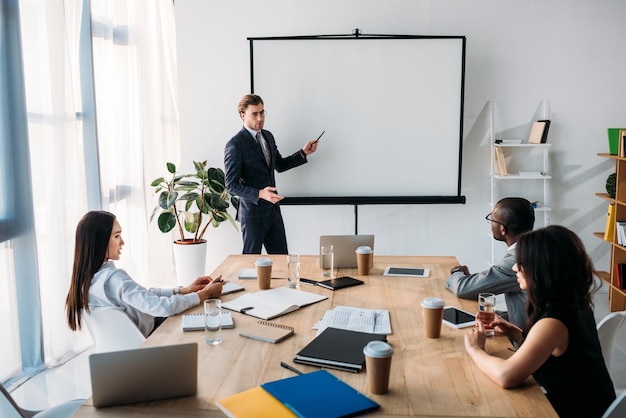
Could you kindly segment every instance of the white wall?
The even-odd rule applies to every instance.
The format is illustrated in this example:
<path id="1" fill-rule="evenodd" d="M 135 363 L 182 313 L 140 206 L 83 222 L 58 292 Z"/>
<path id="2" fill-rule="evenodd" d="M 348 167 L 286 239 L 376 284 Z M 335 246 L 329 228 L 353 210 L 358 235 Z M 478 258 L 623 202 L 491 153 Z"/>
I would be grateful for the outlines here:
<path id="1" fill-rule="evenodd" d="M 494 100 L 496 137 L 525 137 L 543 99 L 549 100 L 552 180 L 552 223 L 563 224 L 580 234 L 598 269 L 608 269 L 608 246 L 591 234 L 603 230 L 607 203 L 593 195 L 604 190 L 604 181 L 614 166 L 595 154 L 608 151 L 606 128 L 625 126 L 624 105 L 626 56 L 622 52 L 626 34 L 626 4 L 621 0 L 531 0 L 520 2 L 505 0 L 395 0 L 237 1 L 176 0 L 177 40 L 183 163 L 191 165 L 192 159 L 208 159 L 211 165 L 223 167 L 223 146 L 242 125 L 235 107 L 240 97 L 249 92 L 249 37 L 333 34 L 346 34 L 358 27 L 365 34 L 466 35 L 467 43 L 462 193 L 468 197 L 466 205 L 382 206 L 359 206 L 359 233 L 375 233 L 377 254 L 453 255 L 473 270 L 483 269 L 490 258 L 492 242 L 484 215 L 490 211 L 489 158 L 489 114 L 487 101 Z M 291 252 L 315 254 L 319 235 L 354 232 L 353 207 L 302 207 L 282 206 Z M 226 224 L 207 234 L 210 240 L 209 271 L 227 254 L 241 252 L 241 236 Z M 281 116 L 270 113 L 265 128 L 272 130 L 272 119 Z M 285 154 L 296 150 L 280 150 Z M 271 112 L 271 102 L 265 106 Z"/>

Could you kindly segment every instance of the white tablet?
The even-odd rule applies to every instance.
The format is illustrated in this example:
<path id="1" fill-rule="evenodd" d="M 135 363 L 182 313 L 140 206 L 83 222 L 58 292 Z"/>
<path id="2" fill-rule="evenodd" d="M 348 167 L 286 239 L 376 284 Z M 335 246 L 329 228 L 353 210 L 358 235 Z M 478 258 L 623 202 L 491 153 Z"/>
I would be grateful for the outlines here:
<path id="1" fill-rule="evenodd" d="M 384 276 L 395 276 L 418 277 L 429 277 L 429 269 L 427 268 L 398 267 L 386 267 L 384 272 Z"/>
<path id="2" fill-rule="evenodd" d="M 475 315 L 468 312 L 452 306 L 447 306 L 444 308 L 443 323 L 447 326 L 456 329 L 467 328 L 465 327 L 475 326 Z"/>

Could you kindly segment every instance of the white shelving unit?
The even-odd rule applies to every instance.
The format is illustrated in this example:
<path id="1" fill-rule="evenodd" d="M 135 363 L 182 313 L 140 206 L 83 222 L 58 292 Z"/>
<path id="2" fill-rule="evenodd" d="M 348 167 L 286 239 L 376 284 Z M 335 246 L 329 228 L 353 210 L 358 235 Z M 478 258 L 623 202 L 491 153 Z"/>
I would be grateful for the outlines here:
<path id="1" fill-rule="evenodd" d="M 490 178 L 491 194 L 490 209 L 500 199 L 509 196 L 523 197 L 532 202 L 538 202 L 535 211 L 535 228 L 546 226 L 550 224 L 551 205 L 550 200 L 550 181 L 552 177 L 550 169 L 550 153 L 551 143 L 533 144 L 527 143 L 525 137 L 522 143 L 504 143 L 496 144 L 497 135 L 494 125 L 494 106 L 492 101 L 491 112 L 491 144 L 490 148 L 491 156 Z M 495 154 L 498 147 L 502 152 L 505 158 L 508 175 L 500 174 Z M 549 119 L 547 100 L 543 100 L 543 114 L 540 119 Z M 494 240 L 492 244 L 492 264 L 496 260 L 497 244 Z"/>

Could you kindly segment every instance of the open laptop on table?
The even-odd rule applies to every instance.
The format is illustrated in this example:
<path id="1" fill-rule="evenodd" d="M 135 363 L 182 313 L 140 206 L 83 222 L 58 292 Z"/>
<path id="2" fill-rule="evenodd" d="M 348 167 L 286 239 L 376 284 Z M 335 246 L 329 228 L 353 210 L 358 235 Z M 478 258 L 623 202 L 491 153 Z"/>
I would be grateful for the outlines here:
<path id="1" fill-rule="evenodd" d="M 333 245 L 334 261 L 334 268 L 357 268 L 357 262 L 355 250 L 360 246 L 369 246 L 374 252 L 374 235 L 322 235 L 320 238 L 320 268 L 321 266 L 321 246 L 329 245 Z M 373 256 L 372 258 L 372 266 L 373 264 Z"/>
<path id="2" fill-rule="evenodd" d="M 92 399 L 94 407 L 101 407 L 192 395 L 197 392 L 197 368 L 198 348 L 197 343 L 184 344 L 143 348 L 110 352 L 96 353 L 89 356 L 92 390 Z"/>

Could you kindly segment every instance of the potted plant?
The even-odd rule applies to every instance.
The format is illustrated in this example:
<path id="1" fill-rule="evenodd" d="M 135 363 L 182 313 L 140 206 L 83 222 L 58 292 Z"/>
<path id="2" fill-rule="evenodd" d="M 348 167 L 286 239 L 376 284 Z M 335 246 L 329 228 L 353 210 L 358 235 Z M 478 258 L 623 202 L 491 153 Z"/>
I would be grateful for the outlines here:
<path id="1" fill-rule="evenodd" d="M 157 224 L 160 231 L 166 233 L 178 228 L 178 239 L 174 240 L 174 254 L 179 284 L 184 285 L 188 284 L 196 278 L 205 274 L 206 250 L 206 241 L 203 237 L 209 225 L 217 228 L 223 222 L 227 220 L 238 230 L 236 223 L 228 211 L 231 205 L 237 210 L 239 203 L 238 198 L 229 194 L 225 187 L 225 176 L 223 170 L 219 168 L 207 167 L 207 162 L 194 162 L 195 174 L 178 174 L 175 164 L 168 162 L 167 169 L 171 176 L 169 180 L 163 177 L 156 178 L 151 184 L 158 196 L 158 204 L 155 208 L 150 218 L 151 223 L 157 214 Z"/>

